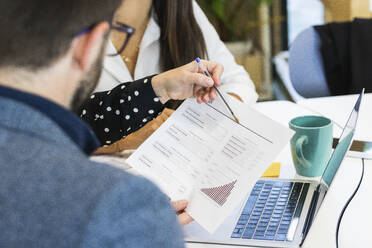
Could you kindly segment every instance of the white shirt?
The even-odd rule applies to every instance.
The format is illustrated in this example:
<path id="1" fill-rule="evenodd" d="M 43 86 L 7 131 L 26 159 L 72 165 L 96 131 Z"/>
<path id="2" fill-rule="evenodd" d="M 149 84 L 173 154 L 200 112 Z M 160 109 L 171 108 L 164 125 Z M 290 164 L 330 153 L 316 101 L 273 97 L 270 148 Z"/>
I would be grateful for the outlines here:
<path id="1" fill-rule="evenodd" d="M 144 34 L 141 43 L 133 78 L 120 56 L 106 56 L 104 62 L 104 68 L 98 85 L 95 91 L 105 91 L 110 90 L 115 87 L 120 83 L 127 82 L 143 78 L 150 75 L 161 73 L 160 62 L 160 28 L 152 15 Z M 221 90 L 228 93 L 233 93 L 239 96 L 245 103 L 250 104 L 255 103 L 258 97 L 254 85 L 249 76 L 242 66 L 237 65 L 233 57 L 219 37 L 217 33 L 197 3 L 194 0 L 193 5 L 195 18 L 200 27 L 204 37 L 209 58 L 212 61 L 218 62 L 224 66 L 224 72 L 221 78 Z M 117 51 L 110 40 L 107 50 L 107 54 L 113 54 Z"/>

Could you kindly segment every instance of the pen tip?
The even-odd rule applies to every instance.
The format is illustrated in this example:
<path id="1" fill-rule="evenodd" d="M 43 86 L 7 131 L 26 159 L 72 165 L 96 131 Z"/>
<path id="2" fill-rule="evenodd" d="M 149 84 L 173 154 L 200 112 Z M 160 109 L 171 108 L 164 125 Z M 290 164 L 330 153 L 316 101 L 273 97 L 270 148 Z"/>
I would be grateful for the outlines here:
<path id="1" fill-rule="evenodd" d="M 239 120 L 234 114 L 233 116 L 234 118 L 237 123 L 240 124 Z"/>
<path id="2" fill-rule="evenodd" d="M 195 59 L 197 63 L 200 63 L 200 58 L 198 57 Z"/>

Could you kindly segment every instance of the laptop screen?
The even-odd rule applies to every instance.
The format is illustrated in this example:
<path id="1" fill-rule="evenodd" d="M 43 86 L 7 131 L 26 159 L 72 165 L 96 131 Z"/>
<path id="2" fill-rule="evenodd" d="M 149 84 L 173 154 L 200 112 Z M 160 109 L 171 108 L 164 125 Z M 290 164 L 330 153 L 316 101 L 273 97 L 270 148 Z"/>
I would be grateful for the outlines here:
<path id="1" fill-rule="evenodd" d="M 347 122 L 344 128 L 338 143 L 333 152 L 328 163 L 326 168 L 323 173 L 321 180 L 324 183 L 329 187 L 342 161 L 350 147 L 351 146 L 357 122 L 361 100 L 364 93 L 364 88 L 362 92 L 359 96 L 357 101 Z"/>

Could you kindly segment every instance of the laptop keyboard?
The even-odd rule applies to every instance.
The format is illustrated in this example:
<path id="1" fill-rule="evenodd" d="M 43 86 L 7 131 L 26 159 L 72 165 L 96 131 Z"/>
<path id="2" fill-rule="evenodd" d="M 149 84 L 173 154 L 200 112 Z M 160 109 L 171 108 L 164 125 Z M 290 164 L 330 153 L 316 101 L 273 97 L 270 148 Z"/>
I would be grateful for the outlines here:
<path id="1" fill-rule="evenodd" d="M 304 201 L 309 187 L 309 183 L 278 181 L 269 181 L 259 180 L 255 184 L 232 234 L 230 238 L 235 238 L 280 241 L 293 241 L 294 231 L 289 234 L 289 229 L 293 219 L 300 216 Z"/>

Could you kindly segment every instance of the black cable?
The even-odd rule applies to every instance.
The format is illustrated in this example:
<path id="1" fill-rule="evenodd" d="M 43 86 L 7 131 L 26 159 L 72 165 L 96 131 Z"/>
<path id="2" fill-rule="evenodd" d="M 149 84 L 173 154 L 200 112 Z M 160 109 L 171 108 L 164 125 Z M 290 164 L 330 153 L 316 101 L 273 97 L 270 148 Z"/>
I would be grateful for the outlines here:
<path id="1" fill-rule="evenodd" d="M 362 172 L 359 183 L 357 186 L 357 187 L 351 196 L 348 200 L 346 204 L 344 206 L 341 212 L 337 223 L 336 234 L 336 248 L 338 248 L 338 240 L 340 224 L 342 220 L 344 213 L 349 204 L 352 200 L 356 194 L 359 189 L 364 176 L 364 159 L 362 159 Z"/>

